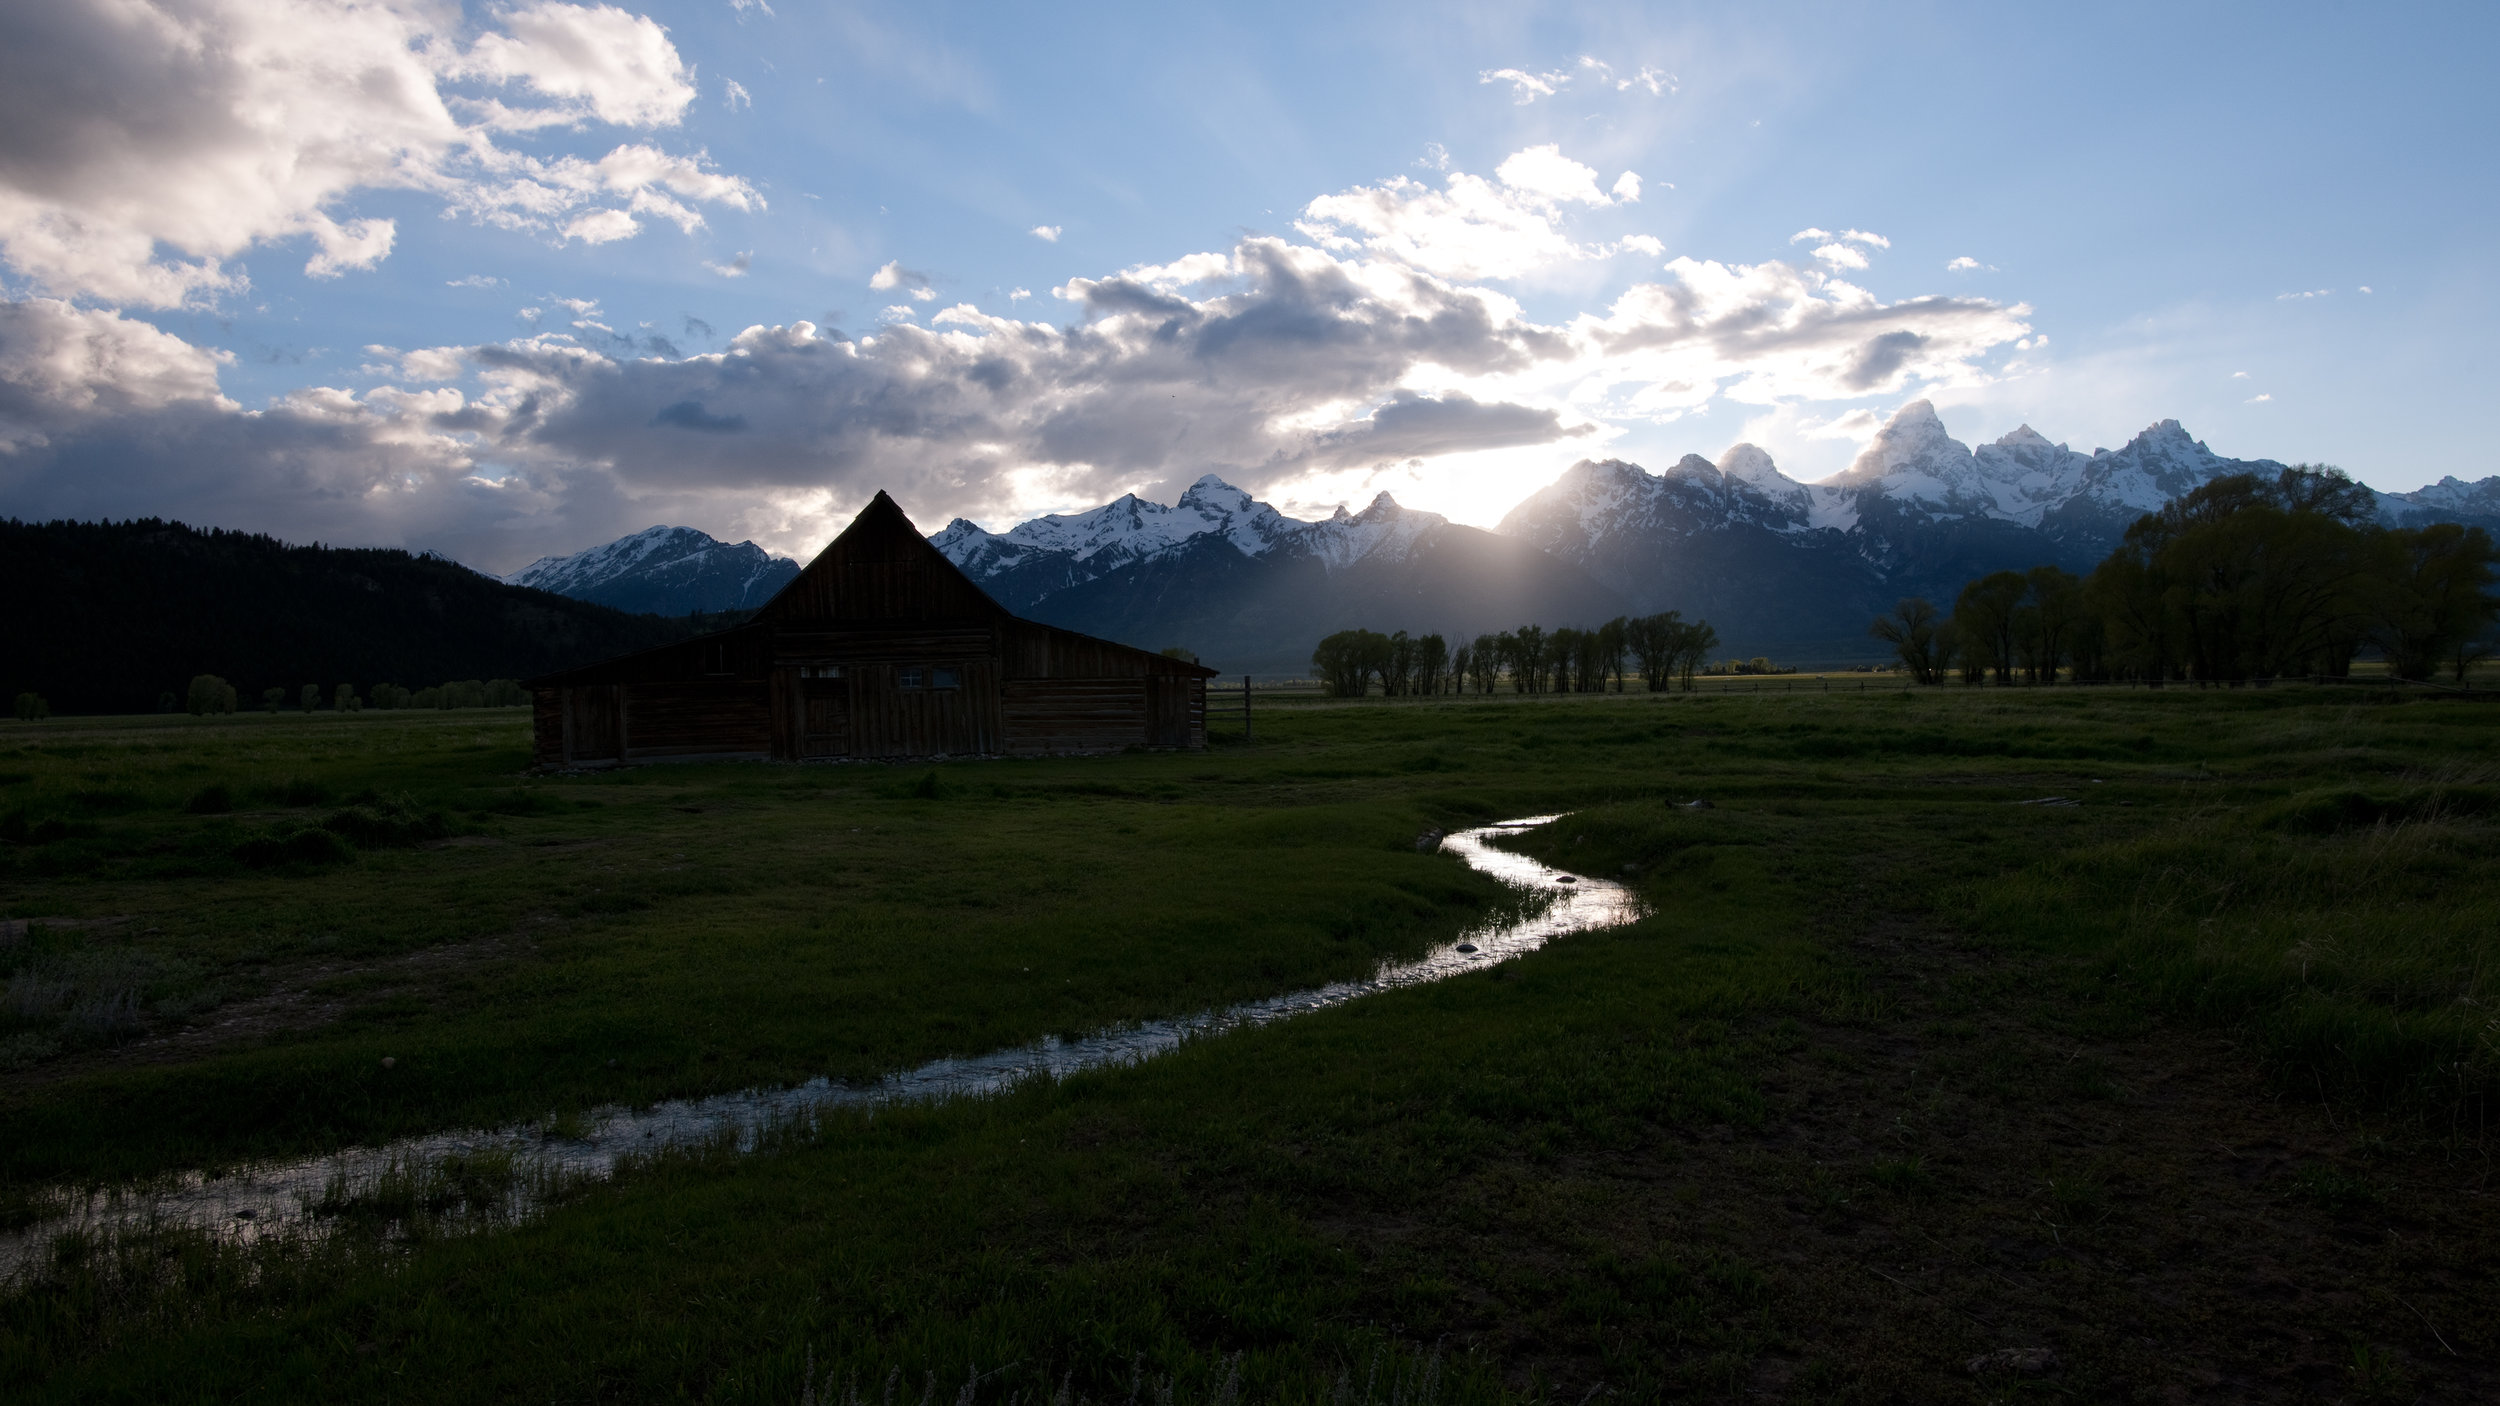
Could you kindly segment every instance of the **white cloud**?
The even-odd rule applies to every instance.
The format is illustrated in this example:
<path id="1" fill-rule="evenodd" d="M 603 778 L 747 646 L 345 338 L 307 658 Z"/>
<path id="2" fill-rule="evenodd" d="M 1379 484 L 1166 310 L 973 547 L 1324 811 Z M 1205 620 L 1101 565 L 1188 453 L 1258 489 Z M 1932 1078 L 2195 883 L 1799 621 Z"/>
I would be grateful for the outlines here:
<path id="1" fill-rule="evenodd" d="M 2249 399 L 2246 403 L 2252 404 L 2270 402 L 2274 399 L 2270 393 L 2262 393 Z"/>
<path id="2" fill-rule="evenodd" d="M 1641 87 L 1654 96 L 1661 96 L 1679 90 L 1679 79 L 1674 75 L 1650 66 L 1644 65 L 1633 78 L 1618 83 L 1619 88 Z"/>
<path id="3" fill-rule="evenodd" d="M 2373 291 L 2371 287 L 2367 285 L 2360 285 L 2357 291 L 2364 294 L 2371 294 Z"/>
<path id="4" fill-rule="evenodd" d="M 867 283 L 872 290 L 883 291 L 904 288 L 927 292 L 931 281 L 926 274 L 901 266 L 897 259 L 878 268 Z"/>
<path id="5" fill-rule="evenodd" d="M 581 214 L 564 227 L 563 236 L 567 239 L 579 239 L 589 244 L 596 245 L 630 238 L 639 232 L 640 225 L 631 215 L 621 210 L 605 209 Z"/>
<path id="6" fill-rule="evenodd" d="M 464 374 L 468 351 L 464 347 L 444 346 L 410 351 L 400 358 L 401 374 L 413 380 L 439 382 L 457 379 Z"/>
<path id="7" fill-rule="evenodd" d="M 1033 236 L 1047 242 L 1057 242 L 1063 231 L 1061 226 L 1053 225 L 1038 225 L 1029 230 Z"/>
<path id="8" fill-rule="evenodd" d="M 1642 179 L 1638 174 L 1627 170 L 1620 175 L 1610 190 L 1616 200 L 1625 203 L 1636 203 L 1641 199 Z"/>
<path id="9" fill-rule="evenodd" d="M 731 110 L 752 109 L 753 103 L 751 93 L 744 85 L 733 79 L 725 81 L 723 105 Z"/>
<path id="10" fill-rule="evenodd" d="M 742 21 L 750 11 L 758 12 L 767 17 L 773 17 L 775 12 L 765 0 L 727 0 L 732 9 Z"/>
<path id="11" fill-rule="evenodd" d="M 599 315 L 601 309 L 599 300 L 557 297 L 549 300 L 555 304 L 566 308 L 578 317 L 587 317 Z"/>
<path id="12" fill-rule="evenodd" d="M 889 305 L 879 315 L 879 321 L 890 324 L 907 323 L 917 315 L 917 311 L 907 305 Z"/>
<path id="13" fill-rule="evenodd" d="M 1010 302 L 1018 302 L 1030 299 L 1033 295 L 1030 289 L 1018 287 L 1010 291 L 1009 296 Z"/>
<path id="14" fill-rule="evenodd" d="M 708 261 L 703 264 L 705 268 L 721 276 L 733 278 L 745 276 L 751 270 L 753 258 L 752 250 L 738 253 L 726 262 L 717 263 Z"/>
<path id="15" fill-rule="evenodd" d="M 1645 234 L 1634 234 L 1617 241 L 1616 247 L 1619 251 L 1639 253 L 1652 257 L 1663 257 L 1665 250 L 1663 242 L 1654 236 Z"/>
<path id="16" fill-rule="evenodd" d="M 2250 374 L 2243 370 L 2230 373 L 2230 379 L 2248 379 Z"/>
<path id="17" fill-rule="evenodd" d="M 1415 164 L 1435 171 L 1447 171 L 1450 165 L 1450 156 L 1445 146 L 1438 142 L 1427 142 L 1423 154 Z"/>
<path id="18" fill-rule="evenodd" d="M 471 275 L 446 281 L 446 286 L 483 289 L 504 286 L 505 280 L 499 277 L 484 275 Z"/>
<path id="19" fill-rule="evenodd" d="M 648 128 L 676 125 L 694 92 L 687 69 L 657 23 L 612 7 L 536 2 L 490 13 L 489 26 L 468 41 L 459 8 L 420 0 L 382 0 L 348 7 L 319 0 L 158 0 L 154 2 L 0 6 L 0 94 L 0 129 L 10 132 L 11 159 L 0 167 L 0 256 L 35 288 L 62 295 L 153 307 L 206 304 L 247 285 L 230 262 L 257 245 L 301 240 L 307 273 L 325 278 L 379 263 L 394 246 L 394 221 L 341 209 L 359 190 L 418 190 L 479 221 L 537 232 L 576 226 L 596 207 L 665 189 L 682 198 L 760 208 L 747 183 L 706 169 L 702 156 L 667 156 L 650 147 L 621 147 L 604 158 L 528 153 L 502 144 L 501 134 L 596 123 Z M 612 219 L 581 228 L 615 230 Z"/>
<path id="20" fill-rule="evenodd" d="M 2332 296 L 2333 289 L 2317 289 L 2313 290 L 2282 293 L 2276 296 L 2276 301 L 2285 301 L 2308 300 Z"/>
<path id="21" fill-rule="evenodd" d="M 1625 92 L 1637 87 L 1657 97 L 1678 91 L 1679 81 L 1674 74 L 1644 64 L 1631 77 L 1618 77 L 1611 64 L 1584 54 L 1569 68 L 1533 71 L 1512 67 L 1479 71 L 1479 84 L 1509 84 L 1516 104 L 1527 105 L 1577 86 L 1591 87 L 1599 91 Z"/>
<path id="22" fill-rule="evenodd" d="M 1810 438 L 1842 440 L 1862 444 L 1870 440 L 1883 424 L 1881 418 L 1867 408 L 1856 408 L 1828 420 L 1806 420 L 1799 425 L 1800 432 Z"/>
<path id="23" fill-rule="evenodd" d="M 618 126 L 673 126 L 697 94 L 687 69 L 660 24 L 609 5 L 585 6 L 542 0 L 500 12 L 503 32 L 485 32 L 448 70 L 452 75 L 526 86 L 555 102 L 525 109 L 507 108 L 494 99 L 472 104 L 490 113 L 490 125 L 516 130 L 564 124 L 590 117 Z"/>
<path id="24" fill-rule="evenodd" d="M 1523 149 L 1506 158 L 1495 171 L 1498 179 L 1513 190 L 1554 203 L 1578 203 L 1601 207 L 1612 202 L 1598 189 L 1595 170 L 1562 154 L 1557 143 Z"/>
<path id="25" fill-rule="evenodd" d="M 1997 271 L 1994 265 L 1985 265 L 1971 256 L 1961 256 L 1953 259 L 1945 266 L 1948 272 L 1984 271 L 1993 272 Z"/>
<path id="26" fill-rule="evenodd" d="M 1479 84 L 1509 83 L 1514 88 L 1514 102 L 1523 105 L 1533 103 L 1537 98 L 1553 96 L 1568 84 L 1571 76 L 1566 70 L 1537 74 L 1514 68 L 1479 71 Z"/>
<path id="27" fill-rule="evenodd" d="M 1880 248 L 1890 248 L 1890 239 L 1878 234 L 1854 229 L 1844 230 L 1837 233 L 1819 228 L 1810 227 L 1793 234 L 1789 242 L 1793 244 L 1810 241 L 1845 242 Z"/>
<path id="28" fill-rule="evenodd" d="M 1516 151 L 1500 164 L 1492 181 L 1463 172 L 1450 173 L 1439 190 L 1404 176 L 1320 198 L 1308 204 L 1295 227 L 1325 247 L 1343 252 L 1360 248 L 1439 276 L 1465 280 L 1518 278 L 1540 268 L 1606 255 L 1608 248 L 1576 244 L 1560 229 L 1560 207 L 1570 204 L 1605 207 L 1615 202 L 1598 187 L 1595 170 L 1562 154 L 1556 143 Z"/>
<path id="29" fill-rule="evenodd" d="M 107 310 L 81 309 L 54 299 L 0 303 L 0 452 L 48 444 L 50 436 L 124 415 L 141 414 L 183 404 L 229 410 L 236 408 L 218 390 L 218 369 L 231 355 L 199 349 L 146 323 Z"/>
<path id="30" fill-rule="evenodd" d="M 1863 253 L 1842 243 L 1834 242 L 1822 245 L 1811 251 L 1815 258 L 1835 268 L 1862 270 L 1869 267 L 1869 261 Z"/>

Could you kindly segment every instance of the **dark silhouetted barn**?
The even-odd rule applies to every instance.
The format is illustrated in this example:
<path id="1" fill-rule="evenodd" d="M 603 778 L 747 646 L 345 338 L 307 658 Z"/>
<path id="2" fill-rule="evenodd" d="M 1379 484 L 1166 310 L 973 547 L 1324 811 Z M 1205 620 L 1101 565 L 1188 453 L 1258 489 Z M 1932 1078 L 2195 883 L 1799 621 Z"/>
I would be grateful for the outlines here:
<path id="1" fill-rule="evenodd" d="M 847 529 L 748 622 L 732 629 L 532 680 L 537 762 L 552 767 L 701 759 L 905 758 L 1105 752 L 1135 747 L 1197 749 L 1205 746 L 1205 683 L 1213 669 L 1016 617 L 992 600 L 926 540 L 889 496 L 880 491 Z"/>

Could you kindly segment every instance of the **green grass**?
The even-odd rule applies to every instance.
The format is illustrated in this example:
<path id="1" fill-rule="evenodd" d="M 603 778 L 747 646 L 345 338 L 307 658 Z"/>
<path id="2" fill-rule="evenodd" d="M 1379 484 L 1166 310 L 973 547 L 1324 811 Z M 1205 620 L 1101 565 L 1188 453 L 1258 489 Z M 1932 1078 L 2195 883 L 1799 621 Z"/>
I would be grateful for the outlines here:
<path id="1" fill-rule="evenodd" d="M 31 1399 L 287 1396 L 799 1399 L 808 1365 L 839 1388 L 1098 1399 L 1412 1401 L 1651 1397 L 1981 1400 L 1965 1357 L 2054 1341 L 2062 1394 L 2110 1400 L 2211 1371 L 2243 1393 L 2337 1395 L 2358 1379 L 2470 1400 L 2461 1362 L 2498 1350 L 2490 1212 L 2450 1190 L 2478 1157 L 2500 1066 L 2493 1011 L 2495 715 L 2481 705 L 2281 689 L 2221 693 L 2068 691 L 1275 705 L 1206 754 L 917 767 L 686 767 L 528 778 L 522 719 L 500 714 L 48 723 L 0 731 L 0 805 L 26 837 L 0 848 L 5 915 L 106 918 L 4 948 L 19 1061 L 0 1104 L 0 1157 L 21 1204 L 39 1184 L 828 1073 L 844 1077 L 1355 975 L 1515 902 L 1413 839 L 1421 828 L 1567 809 L 1523 845 L 1560 867 L 1629 879 L 1656 914 L 1501 967 L 1004 1096 L 785 1129 L 767 1153 L 664 1156 L 507 1234 L 435 1236 L 419 1209 L 462 1202 L 468 1168 L 413 1170 L 344 1219 L 415 1228 L 413 1244 L 355 1233 L 245 1253 L 172 1233 L 75 1244 L 0 1310 L 0 1389 Z M 343 857 L 257 866 L 233 852 L 254 833 L 341 834 Z M 2286 1274 L 2343 1285 L 2334 1296 L 2251 1297 L 2247 1284 Z M 325 822 L 356 805 L 441 838 Z M 2357 1249 L 2364 1217 L 2402 1229 Z"/>

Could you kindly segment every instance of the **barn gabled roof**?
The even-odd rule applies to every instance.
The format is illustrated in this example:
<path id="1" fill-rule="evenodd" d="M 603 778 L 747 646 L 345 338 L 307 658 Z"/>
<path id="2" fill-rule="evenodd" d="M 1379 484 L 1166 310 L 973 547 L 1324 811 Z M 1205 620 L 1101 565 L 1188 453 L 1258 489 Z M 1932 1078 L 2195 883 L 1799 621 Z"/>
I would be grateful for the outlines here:
<path id="1" fill-rule="evenodd" d="M 857 624 L 1013 618 L 925 537 L 886 491 L 880 489 L 849 525 L 755 615 L 756 621 L 784 625 L 843 622 Z"/>

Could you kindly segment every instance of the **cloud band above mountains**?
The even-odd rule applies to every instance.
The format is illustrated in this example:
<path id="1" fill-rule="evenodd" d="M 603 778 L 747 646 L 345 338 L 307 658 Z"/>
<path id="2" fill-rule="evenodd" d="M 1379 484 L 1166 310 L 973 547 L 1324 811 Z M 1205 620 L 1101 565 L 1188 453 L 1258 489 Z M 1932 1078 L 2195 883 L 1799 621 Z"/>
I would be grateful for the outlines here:
<path id="1" fill-rule="evenodd" d="M 1490 177 L 1401 178 L 1314 199 L 1289 238 L 1269 236 L 1058 287 L 1065 322 L 1013 318 L 937 299 L 929 277 L 891 261 L 868 282 L 912 298 L 858 339 L 803 321 L 750 327 L 708 356 L 612 335 L 586 313 L 573 332 L 377 355 L 378 387 L 308 387 L 246 409 L 219 388 L 226 353 L 189 344 L 122 309 L 214 303 L 242 286 L 241 251 L 302 240 L 314 273 L 339 274 L 389 257 L 392 225 L 354 213 L 355 191 L 415 188 L 478 220 L 586 243 L 630 236 L 644 218 L 699 224 L 702 205 L 760 206 L 751 187 L 692 156 L 630 141 L 595 157 L 523 156 L 503 136 L 559 124 L 672 126 L 695 90 L 658 26 L 606 6 L 521 4 L 480 34 L 460 30 L 456 10 L 411 0 L 342 10 L 283 0 L 28 7 L 0 25 L 0 119 L 32 124 L 0 172 L 0 254 L 33 291 L 0 307 L 0 511 L 29 517 L 162 515 L 331 540 L 432 545 L 483 566 L 507 566 L 662 520 L 693 521 L 803 551 L 881 486 L 926 518 L 996 517 L 1182 483 L 1210 470 L 1267 495 L 1391 465 L 1554 444 L 1557 466 L 1636 421 L 1673 419 L 1720 396 L 1752 403 L 1859 398 L 1983 378 L 1985 355 L 2027 333 L 2023 306 L 1937 296 L 1886 303 L 1823 266 L 1671 259 L 1596 311 L 1540 322 L 1497 285 L 1572 264 L 1666 255 L 1656 238 L 1581 239 L 1573 222 L 1641 199 L 1637 173 L 1607 179 L 1549 144 L 1512 154 Z M 26 54 L 119 63 L 129 103 L 100 103 Z"/>

